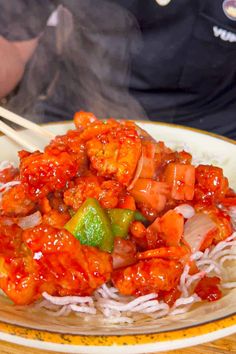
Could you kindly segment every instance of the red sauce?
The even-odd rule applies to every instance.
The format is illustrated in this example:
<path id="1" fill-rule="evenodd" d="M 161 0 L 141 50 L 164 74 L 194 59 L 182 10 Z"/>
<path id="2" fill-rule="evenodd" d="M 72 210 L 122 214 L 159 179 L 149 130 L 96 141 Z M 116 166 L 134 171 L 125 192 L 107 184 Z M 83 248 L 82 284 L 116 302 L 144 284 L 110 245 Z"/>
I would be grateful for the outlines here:
<path id="1" fill-rule="evenodd" d="M 210 302 L 213 301 L 215 301 L 221 298 L 222 297 L 222 293 L 218 286 L 220 283 L 220 278 L 216 277 L 208 277 L 206 276 L 200 280 L 195 289 L 196 294 L 203 300 L 206 300 Z"/>
<path id="2" fill-rule="evenodd" d="M 181 292 L 176 288 L 173 288 L 172 290 L 164 292 L 161 292 L 158 297 L 159 299 L 163 299 L 165 303 L 166 303 L 171 307 L 172 307 L 177 299 L 181 296 Z"/>
<path id="3" fill-rule="evenodd" d="M 19 172 L 18 169 L 17 169 L 12 166 L 8 167 L 0 171 L 0 183 L 6 183 L 13 180 L 15 178 L 16 178 Z"/>
<path id="4" fill-rule="evenodd" d="M 87 246 L 82 246 L 75 237 L 65 230 L 61 230 L 45 224 L 23 231 L 17 225 L 7 226 L 3 225 L 4 220 L 1 220 L 0 229 L 0 247 L 1 251 L 0 260 L 0 268 L 1 272 L 0 283 L 0 287 L 16 304 L 21 305 L 28 304 L 38 299 L 44 290 L 51 294 L 63 296 L 68 295 L 91 295 L 95 289 L 108 281 L 112 270 L 112 260 L 109 254 L 101 251 L 96 248 Z"/>
<path id="5" fill-rule="evenodd" d="M 216 233 L 208 238 L 206 247 L 221 241 L 232 233 L 231 221 L 228 216 L 218 209 L 217 203 L 224 201 L 228 206 L 234 203 L 235 194 L 228 188 L 228 181 L 219 167 L 199 165 L 196 169 L 191 164 L 191 155 L 185 151 L 177 152 L 171 150 L 162 142 L 156 142 L 131 122 L 119 123 L 112 119 L 104 122 L 96 119 L 92 114 L 83 112 L 75 116 L 75 123 L 78 129 L 57 137 L 41 152 L 30 153 L 23 151 L 19 152 L 20 162 L 19 170 L 11 168 L 0 171 L 0 183 L 8 182 L 18 177 L 21 183 L 13 187 L 2 195 L 0 206 L 0 288 L 17 304 L 28 304 L 39 298 L 44 290 L 53 295 L 89 295 L 100 286 L 111 279 L 121 294 L 135 296 L 155 292 L 158 298 L 172 305 L 180 295 L 177 287 L 183 270 L 186 250 L 183 238 L 183 218 L 178 214 L 174 217 L 169 210 L 182 203 L 191 203 L 197 211 L 207 213 L 217 225 Z M 63 228 L 73 212 L 89 197 L 96 198 L 104 209 L 122 208 L 140 211 L 149 222 L 149 226 L 136 221 L 131 224 L 127 240 L 121 239 L 115 241 L 113 255 L 113 268 L 111 255 L 96 248 L 82 245 L 75 237 Z M 220 279 L 216 277 L 211 278 L 205 277 L 197 285 L 195 291 L 203 300 L 214 301 L 222 297 L 219 287 Z M 41 224 L 23 231 L 16 224 L 17 218 L 29 215 L 36 211 L 40 211 L 43 220 Z M 143 159 L 143 171 L 133 188 L 127 190 L 137 170 L 141 155 Z M 179 170 L 178 176 L 173 172 L 170 181 L 165 179 L 166 169 L 171 162 L 174 171 Z M 169 256 L 167 245 L 174 246 L 176 251 Z M 160 258 L 160 247 L 166 251 L 166 257 Z M 137 251 L 142 251 L 146 258 L 138 259 Z M 198 272 L 193 263 L 190 271 Z M 171 192 L 176 185 L 177 195 Z M 161 222 L 156 223 L 157 216 Z M 166 214 L 171 216 L 168 220 Z"/>

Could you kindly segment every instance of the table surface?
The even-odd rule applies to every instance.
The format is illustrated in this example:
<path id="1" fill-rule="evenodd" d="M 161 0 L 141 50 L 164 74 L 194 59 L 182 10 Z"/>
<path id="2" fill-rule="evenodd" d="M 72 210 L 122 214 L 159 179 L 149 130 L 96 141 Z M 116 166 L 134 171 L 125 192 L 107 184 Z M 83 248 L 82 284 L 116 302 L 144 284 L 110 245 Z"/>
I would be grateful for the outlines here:
<path id="1" fill-rule="evenodd" d="M 236 334 L 210 343 L 202 345 L 197 346 L 179 350 L 171 351 L 167 353 L 175 354 L 217 354 L 236 353 Z M 56 352 L 44 351 L 27 347 L 20 346 L 6 342 L 0 341 L 0 354 L 52 354 Z M 164 354 L 163 352 L 158 354 Z"/>

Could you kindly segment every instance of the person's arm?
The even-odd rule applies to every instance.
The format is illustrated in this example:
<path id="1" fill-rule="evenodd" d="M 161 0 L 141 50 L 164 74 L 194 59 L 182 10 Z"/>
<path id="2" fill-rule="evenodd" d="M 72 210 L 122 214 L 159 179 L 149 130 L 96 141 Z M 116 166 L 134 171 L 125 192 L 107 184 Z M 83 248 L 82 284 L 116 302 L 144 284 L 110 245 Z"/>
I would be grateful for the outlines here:
<path id="1" fill-rule="evenodd" d="M 13 90 L 22 78 L 25 68 L 26 63 L 28 62 L 35 50 L 37 46 L 38 42 L 38 38 L 36 38 L 24 41 L 15 42 L 6 40 L 4 37 L 0 36 L 0 90 L 0 98 L 3 98 Z"/>

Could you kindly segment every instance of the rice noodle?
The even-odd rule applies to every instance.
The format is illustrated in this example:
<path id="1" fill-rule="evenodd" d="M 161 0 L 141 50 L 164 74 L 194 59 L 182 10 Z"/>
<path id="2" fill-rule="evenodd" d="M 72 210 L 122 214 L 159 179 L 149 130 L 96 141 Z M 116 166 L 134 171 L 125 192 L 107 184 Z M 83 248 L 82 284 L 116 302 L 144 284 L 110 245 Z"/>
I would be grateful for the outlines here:
<path id="1" fill-rule="evenodd" d="M 15 163 L 8 161 L 1 161 L 0 164 L 0 172 L 3 171 L 8 168 L 15 167 Z"/>
<path id="2" fill-rule="evenodd" d="M 16 185 L 18 185 L 22 182 L 18 181 L 12 181 L 8 182 L 3 184 L 4 183 L 0 183 L 0 192 L 4 192 L 3 191 L 5 192 L 11 188 L 12 187 Z"/>
<path id="3" fill-rule="evenodd" d="M 55 317 L 66 316 L 68 316 L 70 314 L 71 310 L 69 306 L 64 306 L 62 307 L 58 310 L 57 311 L 45 310 L 45 312 L 49 315 L 51 315 Z"/>
<path id="4" fill-rule="evenodd" d="M 115 299 L 119 300 L 120 297 L 119 296 L 117 293 L 118 293 L 118 290 L 116 288 L 112 287 L 109 288 L 106 284 L 103 284 L 101 287 L 101 289 L 103 289 L 107 296 L 113 299 Z"/>
<path id="5" fill-rule="evenodd" d="M 45 299 L 56 305 L 66 305 L 80 303 L 93 303 L 93 301 L 92 297 L 72 296 L 66 296 L 62 297 L 52 296 L 45 292 L 43 292 L 42 295 Z"/>
<path id="6" fill-rule="evenodd" d="M 120 302 L 108 299 L 103 299 L 102 297 L 99 301 L 99 305 L 104 305 L 108 308 L 120 311 L 136 311 L 136 309 L 137 307 L 139 311 L 140 310 L 140 306 L 137 306 L 141 304 L 143 305 L 143 309 L 150 305 L 149 302 L 149 300 L 155 299 L 157 296 L 158 295 L 154 293 L 146 295 L 142 296 L 141 296 L 127 303 L 120 303 Z M 153 301 L 155 302 L 152 301 L 151 304 L 158 305 L 158 300 Z"/>
<path id="7" fill-rule="evenodd" d="M 214 255 L 213 254 L 212 260 L 216 260 L 220 257 L 218 256 L 223 257 L 225 255 L 235 255 L 235 252 L 231 251 L 230 250 L 230 253 L 228 249 L 224 249 L 226 250 L 223 250 L 219 252 Z"/>
<path id="8" fill-rule="evenodd" d="M 75 304 L 71 304 L 70 307 L 72 311 L 83 313 L 94 314 L 96 314 L 96 309 L 93 307 L 83 306 L 79 306 Z"/>
<path id="9" fill-rule="evenodd" d="M 80 316 L 97 314 L 101 313 L 104 316 L 102 321 L 108 323 L 132 323 L 135 319 L 135 314 L 142 314 L 157 319 L 169 315 L 173 316 L 187 312 L 193 305 L 201 300 L 193 291 L 194 286 L 201 278 L 210 273 L 220 275 L 222 275 L 223 270 L 219 265 L 225 261 L 236 257 L 231 248 L 236 244 L 236 233 L 226 240 L 221 242 L 216 246 L 201 252 L 197 252 L 191 256 L 191 259 L 196 261 L 196 264 L 200 271 L 193 275 L 189 274 L 190 269 L 189 265 L 186 265 L 180 279 L 179 289 L 181 292 L 181 296 L 174 304 L 171 308 L 165 303 L 157 299 L 157 295 L 154 293 L 134 298 L 118 295 L 118 290 L 108 284 L 102 285 L 95 293 L 93 297 L 84 297 L 76 296 L 58 297 L 52 296 L 43 292 L 43 296 L 47 301 L 43 300 L 40 307 L 45 309 L 47 313 L 51 313 L 55 316 L 67 316 L 71 311 Z M 221 284 L 223 289 L 230 289 L 236 287 L 236 282 L 225 282 Z M 49 311 L 48 301 L 54 306 Z M 217 259 L 220 263 L 215 263 Z"/>
<path id="10" fill-rule="evenodd" d="M 170 312 L 171 315 L 175 315 L 180 314 L 187 312 L 194 303 L 199 302 L 201 301 L 200 297 L 199 297 L 195 294 L 185 298 L 183 297 L 177 299 Z"/>
<path id="11" fill-rule="evenodd" d="M 203 267 L 204 271 L 205 270 L 204 266 L 209 265 L 211 265 L 213 268 L 216 274 L 218 275 L 220 274 L 222 270 L 220 266 L 216 262 L 211 259 L 202 259 L 204 260 L 200 260 L 196 262 L 198 267 Z"/>
<path id="12" fill-rule="evenodd" d="M 131 323 L 136 320 L 137 314 L 156 319 L 161 318 L 167 315 L 173 316 L 187 312 L 196 303 L 202 301 L 193 290 L 198 281 L 208 274 L 220 276 L 223 280 L 223 269 L 221 265 L 227 260 L 236 259 L 236 253 L 232 250 L 236 243 L 236 232 L 229 237 L 215 246 L 207 249 L 203 252 L 199 251 L 191 255 L 191 260 L 195 260 L 199 272 L 193 275 L 189 274 L 190 267 L 187 263 L 180 278 L 179 289 L 182 295 L 175 302 L 173 306 L 169 307 L 165 302 L 157 299 L 157 294 L 153 293 L 135 298 L 119 295 L 117 289 L 109 284 L 105 284 L 95 291 L 94 295 L 90 297 L 72 296 L 58 297 L 43 293 L 44 300 L 43 300 L 35 306 L 45 311 L 45 312 L 54 316 L 66 316 L 72 312 L 86 320 L 88 317 L 96 314 L 101 321 L 107 323 Z M 222 289 L 231 289 L 236 287 L 236 281 L 222 281 Z"/>
<path id="13" fill-rule="evenodd" d="M 191 255 L 190 260 L 197 260 L 203 257 L 203 253 L 204 252 L 199 251 L 195 252 L 195 253 Z"/>

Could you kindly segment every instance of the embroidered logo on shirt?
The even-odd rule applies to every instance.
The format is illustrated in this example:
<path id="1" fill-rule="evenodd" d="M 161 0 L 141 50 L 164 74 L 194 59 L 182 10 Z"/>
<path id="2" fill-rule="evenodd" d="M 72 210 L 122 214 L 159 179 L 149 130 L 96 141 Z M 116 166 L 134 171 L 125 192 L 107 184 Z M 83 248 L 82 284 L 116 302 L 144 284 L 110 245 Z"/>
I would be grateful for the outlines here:
<path id="1" fill-rule="evenodd" d="M 236 21 L 236 0 L 224 0 L 223 5 L 223 10 L 226 16 L 230 19 L 234 21 Z"/>
<path id="2" fill-rule="evenodd" d="M 159 4 L 157 5 L 164 6 L 165 6 L 169 4 L 171 0 L 157 0 L 155 1 Z"/>
<path id="3" fill-rule="evenodd" d="M 221 40 L 233 43 L 234 42 L 236 42 L 236 34 L 232 32 L 226 30 L 218 27 L 219 26 L 213 26 L 213 30 L 214 34 L 215 37 L 219 37 Z"/>

